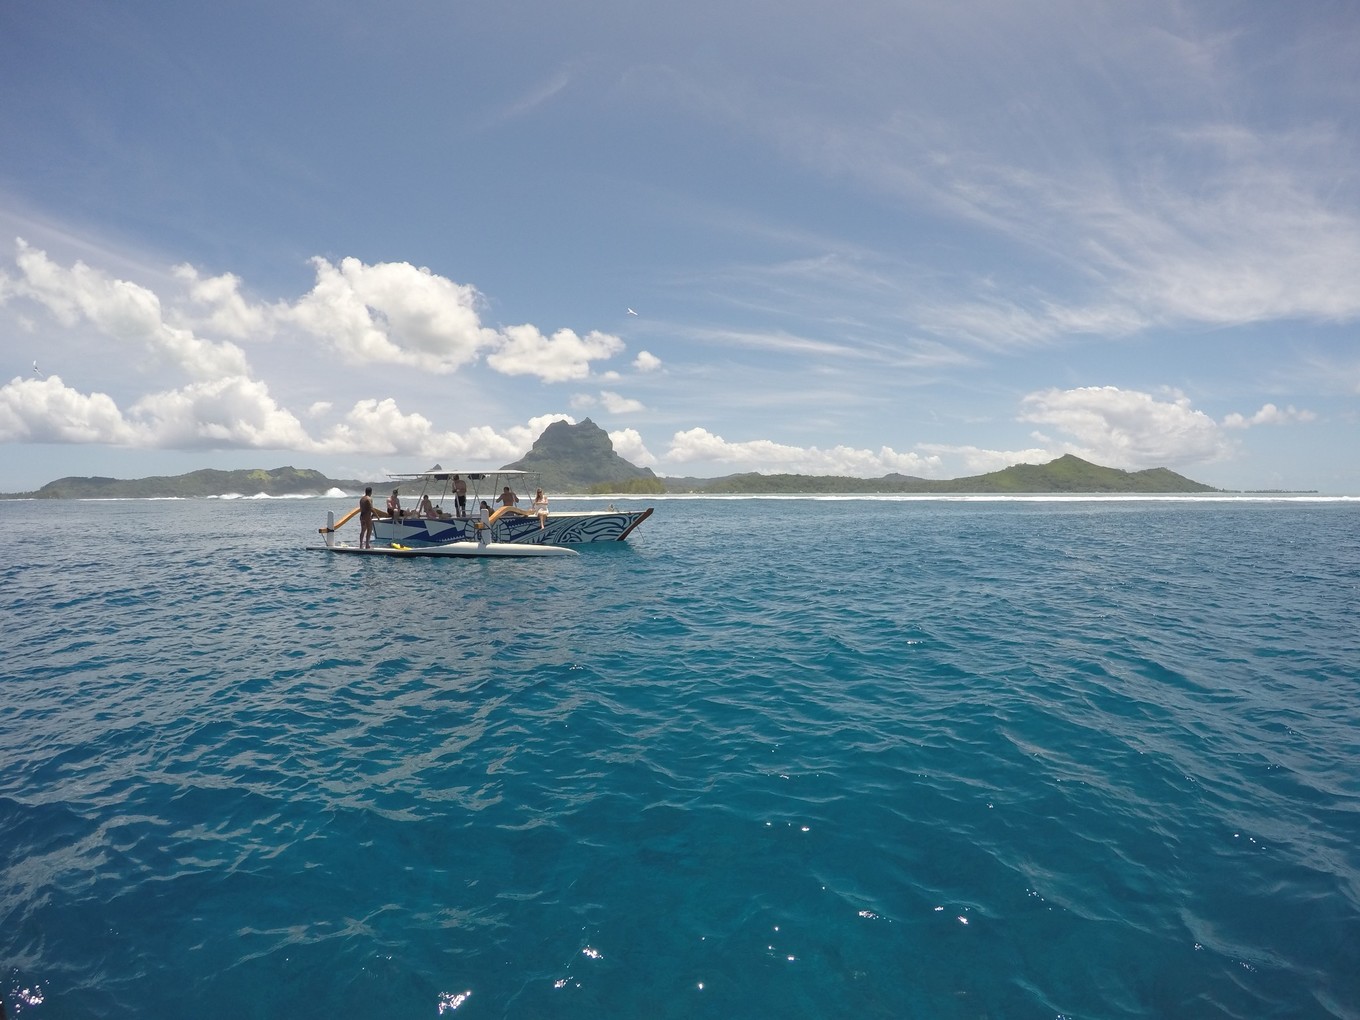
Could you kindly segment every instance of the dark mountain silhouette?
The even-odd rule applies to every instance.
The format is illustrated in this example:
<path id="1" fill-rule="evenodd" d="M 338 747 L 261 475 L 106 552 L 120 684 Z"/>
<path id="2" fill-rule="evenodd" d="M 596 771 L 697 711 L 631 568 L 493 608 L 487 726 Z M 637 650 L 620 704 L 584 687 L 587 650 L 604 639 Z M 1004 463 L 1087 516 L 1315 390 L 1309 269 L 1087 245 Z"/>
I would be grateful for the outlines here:
<path id="1" fill-rule="evenodd" d="M 649 468 L 639 468 L 617 454 L 607 433 L 587 417 L 575 426 L 563 420 L 550 424 L 525 456 L 516 462 L 504 465 L 503 469 L 535 472 L 546 490 L 557 493 L 579 493 L 595 491 L 622 492 L 664 492 L 661 480 Z"/>

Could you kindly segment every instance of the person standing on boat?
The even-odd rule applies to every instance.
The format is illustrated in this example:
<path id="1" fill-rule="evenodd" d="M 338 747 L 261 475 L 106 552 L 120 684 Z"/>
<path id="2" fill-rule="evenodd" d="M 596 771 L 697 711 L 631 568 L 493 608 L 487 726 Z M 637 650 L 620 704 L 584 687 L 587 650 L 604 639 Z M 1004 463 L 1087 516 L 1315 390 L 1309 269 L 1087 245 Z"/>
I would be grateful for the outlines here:
<path id="1" fill-rule="evenodd" d="M 504 486 L 499 498 L 500 503 L 506 507 L 512 507 L 517 505 L 519 501 L 518 497 L 507 485 Z"/>
<path id="2" fill-rule="evenodd" d="M 548 512 L 548 500 L 542 488 L 538 488 L 532 505 L 533 509 L 537 515 L 539 523 L 540 530 L 545 529 L 545 523 Z"/>
<path id="3" fill-rule="evenodd" d="M 360 535 L 359 548 L 371 548 L 374 529 L 374 510 L 372 496 L 372 486 L 367 486 L 359 501 Z"/>
<path id="4" fill-rule="evenodd" d="M 453 480 L 453 486 L 455 498 L 455 513 L 459 516 L 466 516 L 466 500 L 467 488 L 465 480 L 462 479 L 460 475 L 455 474 Z"/>
<path id="5" fill-rule="evenodd" d="M 387 511 L 389 516 L 395 519 L 401 517 L 403 513 L 399 497 L 399 489 L 394 488 L 391 495 L 387 501 Z"/>

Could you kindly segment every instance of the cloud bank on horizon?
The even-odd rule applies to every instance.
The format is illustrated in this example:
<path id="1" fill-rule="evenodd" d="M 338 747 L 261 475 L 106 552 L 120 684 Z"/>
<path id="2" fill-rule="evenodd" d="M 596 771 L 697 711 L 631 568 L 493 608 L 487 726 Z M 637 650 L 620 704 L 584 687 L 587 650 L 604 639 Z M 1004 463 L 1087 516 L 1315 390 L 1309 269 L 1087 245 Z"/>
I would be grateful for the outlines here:
<path id="1" fill-rule="evenodd" d="M 441 461 L 493 466 L 520 457 L 551 420 L 599 419 L 623 457 L 668 475 L 745 471 L 950 477 L 1071 454 L 1127 470 L 1163 465 L 1221 485 L 1360 489 L 1355 439 L 1360 393 L 1360 198 L 1352 59 L 1360 18 L 1341 9 L 1287 12 L 1152 5 L 864 4 L 834 13 L 809 4 L 772 26 L 750 4 L 658 12 L 644 22 L 589 3 L 572 19 L 541 3 L 533 27 L 494 10 L 411 11 L 380 26 L 370 9 L 342 3 L 335 24 L 313 29 L 299 13 L 187 11 L 167 20 L 77 0 L 81 18 L 23 8 L 0 40 L 0 86 L 34 100 L 0 107 L 8 154 L 0 162 L 0 330 L 11 365 L 0 388 L 0 470 L 24 489 L 63 473 L 94 474 L 109 455 L 159 474 L 178 457 L 236 467 L 281 458 L 354 474 Z M 54 87 L 68 50 L 88 58 L 65 88 Z M 312 81 L 348 82 L 343 111 Z M 497 64 L 487 55 L 513 36 L 518 56 Z"/>

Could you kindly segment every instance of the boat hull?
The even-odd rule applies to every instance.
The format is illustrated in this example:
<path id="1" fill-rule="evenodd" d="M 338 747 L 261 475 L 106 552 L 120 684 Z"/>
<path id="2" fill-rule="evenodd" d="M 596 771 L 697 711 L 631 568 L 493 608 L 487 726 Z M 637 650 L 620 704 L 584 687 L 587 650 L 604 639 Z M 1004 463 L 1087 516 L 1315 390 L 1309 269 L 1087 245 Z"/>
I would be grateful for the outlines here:
<path id="1" fill-rule="evenodd" d="M 536 514 L 504 513 L 488 524 L 492 544 L 510 544 L 559 546 L 624 540 L 631 531 L 652 513 L 652 507 L 638 510 L 618 510 L 550 513 L 541 530 Z M 480 521 L 474 518 L 458 518 L 432 519 L 409 517 L 396 520 L 381 518 L 374 521 L 374 542 L 416 547 L 440 546 L 477 540 Z"/>

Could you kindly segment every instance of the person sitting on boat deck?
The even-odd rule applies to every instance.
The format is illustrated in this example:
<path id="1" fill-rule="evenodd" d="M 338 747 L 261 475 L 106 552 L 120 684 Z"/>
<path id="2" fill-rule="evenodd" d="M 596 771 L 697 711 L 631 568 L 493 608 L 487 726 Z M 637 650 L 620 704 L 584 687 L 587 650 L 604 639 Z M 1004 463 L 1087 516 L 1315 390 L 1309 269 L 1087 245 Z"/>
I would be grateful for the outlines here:
<path id="1" fill-rule="evenodd" d="M 432 519 L 436 517 L 436 511 L 427 493 L 422 495 L 419 505 L 418 511 L 419 515 L 428 519 Z"/>
<path id="2" fill-rule="evenodd" d="M 399 489 L 394 488 L 391 495 L 387 501 L 387 510 L 390 517 L 397 518 L 404 516 L 399 497 Z"/>
<path id="3" fill-rule="evenodd" d="M 503 489 L 499 497 L 499 502 L 506 507 L 512 507 L 517 505 L 519 500 L 518 496 L 506 484 Z"/>
<path id="4" fill-rule="evenodd" d="M 455 505 L 454 510 L 456 515 L 461 516 L 466 516 L 466 496 L 467 490 L 466 483 L 459 474 L 455 474 L 453 480 L 453 486 L 455 498 Z"/>
<path id="5" fill-rule="evenodd" d="M 480 510 L 485 511 L 489 511 L 492 509 L 485 500 L 482 500 L 480 504 Z"/>
<path id="6" fill-rule="evenodd" d="M 548 500 L 542 488 L 538 488 L 532 506 L 538 517 L 540 530 L 545 529 L 545 521 L 548 511 Z"/>
<path id="7" fill-rule="evenodd" d="M 371 548 L 374 528 L 374 510 L 372 496 L 372 486 L 367 486 L 359 501 L 360 537 L 359 548 Z"/>

